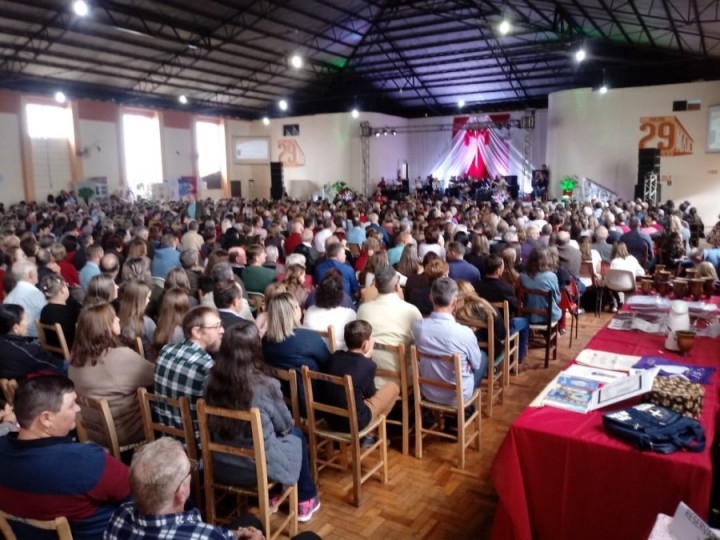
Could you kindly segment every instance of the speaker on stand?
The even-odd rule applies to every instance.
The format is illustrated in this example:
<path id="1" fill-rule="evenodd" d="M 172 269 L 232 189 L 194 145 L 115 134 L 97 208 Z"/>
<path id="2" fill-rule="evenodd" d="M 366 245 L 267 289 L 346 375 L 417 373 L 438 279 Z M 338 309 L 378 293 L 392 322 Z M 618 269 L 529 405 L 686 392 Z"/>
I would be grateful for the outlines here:
<path id="1" fill-rule="evenodd" d="M 640 149 L 638 153 L 638 172 L 637 183 L 635 187 L 635 198 L 645 199 L 647 194 L 646 191 L 646 180 L 655 174 L 655 178 L 659 178 L 660 174 L 660 150 L 656 148 Z M 654 193 L 650 194 L 650 198 L 654 201 L 660 200 L 660 185 L 655 181 L 656 188 Z"/>
<path id="2" fill-rule="evenodd" d="M 516 175 L 504 176 L 504 178 L 506 183 L 508 187 L 508 191 L 510 195 L 513 200 L 517 200 L 519 197 L 519 191 L 518 176 Z"/>
<path id="3" fill-rule="evenodd" d="M 283 169 L 282 162 L 270 162 L 271 174 L 271 198 L 274 200 L 278 200 L 282 198 L 284 192 Z"/>

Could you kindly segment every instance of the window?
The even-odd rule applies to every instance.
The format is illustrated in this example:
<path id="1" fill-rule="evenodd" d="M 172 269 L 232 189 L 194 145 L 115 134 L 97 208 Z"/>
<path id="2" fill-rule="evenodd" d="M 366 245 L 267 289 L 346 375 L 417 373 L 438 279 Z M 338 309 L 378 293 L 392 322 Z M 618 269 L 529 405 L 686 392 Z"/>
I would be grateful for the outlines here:
<path id="1" fill-rule="evenodd" d="M 198 161 L 198 172 L 201 179 L 210 176 L 219 178 L 222 172 L 225 168 L 226 150 L 224 129 L 222 123 L 209 121 L 198 121 L 196 124 L 196 134 Z"/>
<path id="2" fill-rule="evenodd" d="M 163 178 L 160 133 L 158 117 L 153 113 L 139 112 L 137 113 L 124 113 L 123 120 L 124 144 L 127 185 L 133 192 L 146 196 L 150 193 L 150 185 L 156 183 L 162 183 Z"/>
<path id="3" fill-rule="evenodd" d="M 73 137 L 73 124 L 71 111 L 69 107 L 52 104 L 30 103 L 26 107 L 26 113 L 28 133 L 31 139 L 31 151 L 36 200 L 41 201 L 46 199 L 48 195 L 58 195 L 61 190 L 71 189 L 72 183 L 72 173 L 70 156 L 71 144 Z"/>

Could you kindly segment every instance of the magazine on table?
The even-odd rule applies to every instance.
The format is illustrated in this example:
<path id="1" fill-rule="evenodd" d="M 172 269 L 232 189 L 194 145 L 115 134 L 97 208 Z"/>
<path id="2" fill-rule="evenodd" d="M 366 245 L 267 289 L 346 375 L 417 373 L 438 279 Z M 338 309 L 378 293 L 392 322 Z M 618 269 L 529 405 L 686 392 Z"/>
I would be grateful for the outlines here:
<path id="1" fill-rule="evenodd" d="M 655 314 L 635 314 L 631 312 L 624 312 L 619 314 L 607 324 L 609 329 L 627 331 L 635 330 L 647 333 L 658 334 L 664 333 L 665 323 L 666 316 Z"/>

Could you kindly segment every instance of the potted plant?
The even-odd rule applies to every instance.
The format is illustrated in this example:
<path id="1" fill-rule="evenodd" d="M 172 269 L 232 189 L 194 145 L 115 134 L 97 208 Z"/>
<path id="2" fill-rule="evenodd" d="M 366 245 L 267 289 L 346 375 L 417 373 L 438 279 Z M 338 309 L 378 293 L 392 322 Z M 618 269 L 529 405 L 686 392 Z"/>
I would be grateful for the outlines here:
<path id="1" fill-rule="evenodd" d="M 574 190 L 577 186 L 577 183 L 575 177 L 569 176 L 562 179 L 560 185 L 564 197 L 572 198 Z"/>

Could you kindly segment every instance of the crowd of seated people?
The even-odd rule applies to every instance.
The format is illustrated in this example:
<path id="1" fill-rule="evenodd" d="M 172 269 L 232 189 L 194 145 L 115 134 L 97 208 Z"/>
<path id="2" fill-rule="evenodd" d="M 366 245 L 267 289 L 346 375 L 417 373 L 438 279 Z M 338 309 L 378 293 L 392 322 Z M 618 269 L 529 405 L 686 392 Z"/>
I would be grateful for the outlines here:
<path id="1" fill-rule="evenodd" d="M 597 276 L 607 267 L 628 270 L 639 276 L 661 263 L 680 272 L 693 265 L 699 275 L 716 278 L 720 257 L 720 222 L 708 233 L 707 248 L 697 245 L 704 232 L 698 213 L 686 203 L 653 205 L 640 201 L 589 201 L 479 202 L 419 194 L 400 200 L 277 201 L 228 199 L 158 202 L 110 198 L 87 207 L 70 197 L 54 203 L 13 205 L 0 214 L 0 256 L 4 304 L 0 305 L 0 378 L 17 379 L 22 388 L 43 389 L 43 402 L 17 412 L 20 433 L 63 438 L 74 428 L 74 395 L 107 399 L 122 445 L 143 440 L 136 390 L 140 386 L 170 398 L 188 397 L 194 415 L 198 399 L 229 408 L 260 407 L 268 450 L 268 472 L 273 481 L 299 483 L 301 520 L 309 520 L 320 507 L 320 498 L 308 470 L 307 448 L 302 434 L 294 429 L 279 386 L 266 367 L 350 374 L 356 382 L 358 416 L 364 422 L 378 414 L 391 414 L 398 392 L 387 377 L 376 376 L 375 369 L 398 371 L 398 357 L 374 346 L 404 344 L 408 357 L 412 343 L 431 352 L 457 352 L 466 367 L 463 383 L 468 396 L 488 371 L 487 353 L 476 346 L 479 337 L 461 322 L 495 313 L 496 355 L 506 334 L 520 332 L 520 363 L 527 354 L 529 323 L 545 322 L 540 314 L 524 319 L 519 306 L 547 308 L 543 297 L 523 298 L 523 289 L 549 290 L 551 320 L 564 332 L 563 290 L 580 295 L 597 282 L 580 270 L 587 264 Z M 37 341 L 36 321 L 60 326 L 70 351 L 68 359 L 46 352 Z M 248 463 L 228 462 L 215 467 L 216 473 L 235 483 L 248 483 Z M 11 429 L 8 444 L 0 444 L 0 459 L 27 451 L 40 460 L 44 450 L 19 442 Z M 98 466 L 94 476 L 128 474 L 121 463 L 105 462 L 90 452 L 87 459 Z M 80 538 L 98 515 L 106 521 L 112 512 L 68 515 Z M 16 507 L 2 495 L 34 490 L 15 474 L 11 487 L 0 491 L 0 509 Z M 247 445 L 245 433 L 220 424 L 215 434 L 232 444 Z M 118 506 L 130 493 L 126 482 L 106 491 L 109 502 Z M 179 427 L 178 413 L 159 407 L 158 420 Z M 510 305 L 510 329 L 491 303 L 505 301 Z M 423 365 L 424 374 L 453 381 L 439 366 Z M 334 326 L 334 344 L 317 334 Z M 304 416 L 306 408 L 300 380 L 299 407 Z M 611 311 L 623 298 L 609 295 Z M 55 378 L 49 383 L 30 383 L 43 377 Z M 20 399 L 28 399 L 28 389 L 19 392 Z M 444 403 L 449 395 L 436 395 Z"/>

